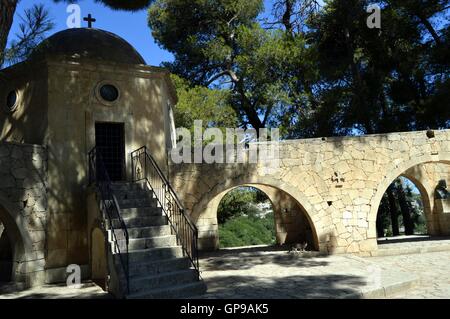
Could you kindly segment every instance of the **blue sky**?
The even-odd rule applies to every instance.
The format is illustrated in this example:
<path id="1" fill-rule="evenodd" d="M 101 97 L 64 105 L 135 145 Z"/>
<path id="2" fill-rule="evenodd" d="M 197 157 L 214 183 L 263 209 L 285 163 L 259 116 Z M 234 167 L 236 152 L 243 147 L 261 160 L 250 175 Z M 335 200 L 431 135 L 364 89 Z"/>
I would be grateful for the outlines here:
<path id="1" fill-rule="evenodd" d="M 173 60 L 173 56 L 168 52 L 158 47 L 153 38 L 150 30 L 147 24 L 147 10 L 132 13 L 124 11 L 114 11 L 92 0 L 80 0 L 79 3 L 81 10 L 82 17 L 86 17 L 90 12 L 97 20 L 94 24 L 95 28 L 103 29 L 109 31 L 118 35 L 125 39 L 139 51 L 149 65 L 160 65 L 161 62 Z M 66 21 L 69 14 L 66 13 L 67 3 L 55 3 L 51 0 L 40 1 L 32 0 L 21 0 L 18 6 L 14 22 L 10 34 L 9 40 L 13 40 L 15 35 L 19 29 L 19 19 L 17 14 L 22 14 L 26 8 L 30 8 L 34 3 L 44 3 L 48 9 L 56 27 L 47 35 L 49 35 L 67 28 Z M 272 0 L 265 0 L 266 8 L 271 8 L 270 4 Z M 86 27 L 88 22 L 82 21 L 82 26 Z"/>

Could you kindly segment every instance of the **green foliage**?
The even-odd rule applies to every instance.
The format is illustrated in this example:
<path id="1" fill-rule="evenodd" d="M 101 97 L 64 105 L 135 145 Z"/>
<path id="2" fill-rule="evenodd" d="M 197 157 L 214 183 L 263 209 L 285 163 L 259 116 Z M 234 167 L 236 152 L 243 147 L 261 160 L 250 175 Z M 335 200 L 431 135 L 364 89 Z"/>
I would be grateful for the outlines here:
<path id="1" fill-rule="evenodd" d="M 422 199 L 420 193 L 414 193 L 413 190 L 414 185 L 405 178 L 401 177 L 394 180 L 392 189 L 394 193 L 395 207 L 394 213 L 398 220 L 400 227 L 406 227 L 402 216 L 401 207 L 401 203 L 402 197 L 400 192 L 403 191 L 408 211 L 413 224 L 413 230 L 414 234 L 427 234 L 426 221 L 424 214 Z M 384 194 L 379 207 L 377 218 L 377 230 L 378 232 L 380 227 L 383 231 L 383 235 L 388 237 L 393 235 L 390 206 L 387 194 Z"/>
<path id="2" fill-rule="evenodd" d="M 229 91 L 221 89 L 210 89 L 203 86 L 193 86 L 186 80 L 176 75 L 172 75 L 172 80 L 177 90 L 178 102 L 174 110 L 175 116 L 175 123 L 176 127 L 182 127 L 189 128 L 193 133 L 194 120 L 202 120 L 204 128 L 209 127 L 225 128 L 230 127 L 236 127 L 238 124 L 238 119 L 236 114 L 228 102 L 230 98 Z"/>
<path id="3" fill-rule="evenodd" d="M 255 207 L 255 203 L 267 200 L 267 196 L 263 193 L 257 189 L 248 187 L 239 187 L 232 190 L 225 195 L 222 199 L 219 205 L 217 215 L 218 213 L 218 220 L 219 224 L 223 224 L 228 220 L 234 217 L 245 215 L 255 215 L 256 212 Z"/>
<path id="4" fill-rule="evenodd" d="M 34 4 L 31 8 L 25 9 L 24 14 L 20 16 L 20 22 L 19 27 L 20 31 L 5 52 L 4 61 L 8 66 L 22 61 L 28 58 L 32 51 L 40 42 L 44 40 L 46 33 L 53 29 L 54 25 L 47 9 L 41 4 Z"/>
<path id="5" fill-rule="evenodd" d="M 303 137 L 384 132 L 446 127 L 450 127 L 450 110 L 448 106 L 450 92 L 449 51 L 449 26 L 447 22 L 434 22 L 449 11 L 444 0 L 429 0 L 426 5 L 421 0 L 395 1 L 378 1 L 382 8 L 382 29 L 369 29 L 366 24 L 368 14 L 365 8 L 373 2 L 366 0 L 328 0 L 320 9 L 316 1 L 278 0 L 273 2 L 273 15 L 263 21 L 257 18 L 263 8 L 261 0 L 192 0 L 156 0 L 149 10 L 149 23 L 157 43 L 174 54 L 175 61 L 166 65 L 175 73 L 198 85 L 211 88 L 219 87 L 230 92 L 228 102 L 238 117 L 241 125 L 256 128 L 265 126 L 280 127 L 283 137 Z"/>
<path id="6" fill-rule="evenodd" d="M 186 1 L 182 0 L 158 0 L 149 8 L 149 24 L 152 30 L 153 36 L 160 45 L 174 54 L 175 62 L 164 64 L 175 73 L 198 85 L 209 86 L 219 86 L 229 89 L 233 107 L 240 117 L 242 126 L 250 125 L 256 128 L 265 126 L 273 107 L 284 99 L 283 85 L 279 75 L 280 70 L 277 66 L 280 61 L 276 53 L 281 53 L 279 39 L 283 35 L 279 32 L 271 32 L 264 29 L 257 23 L 257 17 L 263 9 L 263 0 L 217 0 L 213 1 L 201 0 Z"/>
<path id="7" fill-rule="evenodd" d="M 268 202 L 267 195 L 255 188 L 249 187 L 239 187 L 230 191 L 224 196 L 219 205 L 218 212 L 220 247 L 233 247 L 266 244 L 275 244 L 275 228 L 273 212 L 267 213 L 261 211 L 255 204 Z"/>
<path id="8" fill-rule="evenodd" d="M 273 212 L 262 218 L 241 216 L 230 219 L 225 224 L 219 225 L 219 231 L 220 247 L 233 247 L 268 244 L 266 245 L 275 244 L 275 229 Z"/>

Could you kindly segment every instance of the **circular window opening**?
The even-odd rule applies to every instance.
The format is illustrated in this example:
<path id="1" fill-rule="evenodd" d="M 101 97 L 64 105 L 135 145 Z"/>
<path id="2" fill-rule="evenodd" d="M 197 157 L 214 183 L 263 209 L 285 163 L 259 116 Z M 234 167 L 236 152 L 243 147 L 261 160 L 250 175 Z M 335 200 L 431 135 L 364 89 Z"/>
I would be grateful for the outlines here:
<path id="1" fill-rule="evenodd" d="M 101 86 L 100 91 L 100 95 L 104 100 L 109 102 L 113 102 L 117 100 L 119 96 L 119 92 L 117 88 L 113 85 L 109 84 L 104 84 L 106 85 Z"/>
<path id="2" fill-rule="evenodd" d="M 14 110 L 16 107 L 18 98 L 17 96 L 17 92 L 13 90 L 14 91 L 9 92 L 6 99 L 6 106 L 8 111 L 14 111 Z"/>

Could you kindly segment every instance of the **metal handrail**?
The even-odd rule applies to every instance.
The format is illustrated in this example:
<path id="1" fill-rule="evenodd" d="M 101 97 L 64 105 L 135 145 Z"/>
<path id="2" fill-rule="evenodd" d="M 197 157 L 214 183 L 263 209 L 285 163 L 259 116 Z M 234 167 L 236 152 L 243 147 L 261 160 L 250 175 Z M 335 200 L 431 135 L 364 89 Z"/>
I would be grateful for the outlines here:
<path id="1" fill-rule="evenodd" d="M 128 230 L 124 221 L 121 216 L 118 201 L 111 188 L 112 183 L 107 170 L 102 159 L 101 153 L 100 153 L 95 146 L 89 153 L 89 185 L 95 184 L 99 191 L 100 195 L 106 214 L 110 230 L 113 236 L 113 240 L 116 250 L 119 255 L 119 259 L 125 275 L 127 292 L 129 293 L 129 258 L 128 254 L 129 238 Z M 121 251 L 118 238 L 116 232 L 118 229 L 113 227 L 113 217 L 118 218 L 120 225 L 120 231 L 122 231 L 122 235 L 125 239 L 125 252 Z"/>
<path id="2" fill-rule="evenodd" d="M 168 220 L 172 230 L 172 233 L 176 235 L 177 241 L 182 247 L 184 252 L 189 259 L 192 265 L 197 272 L 198 277 L 200 278 L 198 251 L 198 229 L 187 214 L 181 202 L 167 179 L 159 167 L 154 159 L 149 153 L 145 145 L 131 153 L 132 167 L 132 178 L 133 182 L 145 180 L 147 184 L 154 194 L 157 200 Z"/>

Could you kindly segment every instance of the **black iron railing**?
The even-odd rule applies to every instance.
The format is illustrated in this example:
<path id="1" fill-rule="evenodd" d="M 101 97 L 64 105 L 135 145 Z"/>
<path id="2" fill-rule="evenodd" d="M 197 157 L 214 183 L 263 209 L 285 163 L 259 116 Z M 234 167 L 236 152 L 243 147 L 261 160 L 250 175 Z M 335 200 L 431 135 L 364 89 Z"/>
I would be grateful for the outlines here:
<path id="1" fill-rule="evenodd" d="M 128 254 L 129 236 L 126 225 L 121 216 L 119 206 L 116 198 L 113 193 L 112 184 L 107 170 L 105 166 L 100 153 L 95 146 L 89 153 L 89 179 L 90 185 L 96 185 L 100 196 L 101 209 L 105 214 L 109 228 L 111 234 L 115 252 L 119 255 L 120 262 L 126 281 L 126 289 L 129 294 L 129 259 Z"/>
<path id="2" fill-rule="evenodd" d="M 172 234 L 176 235 L 178 244 L 182 246 L 184 254 L 189 258 L 200 279 L 198 252 L 198 231 L 196 227 L 187 215 L 181 203 L 173 189 L 154 159 L 147 150 L 146 145 L 131 153 L 132 167 L 132 178 L 134 182 L 145 180 L 148 186 L 155 196 L 164 213 L 167 217 L 171 228 Z"/>

